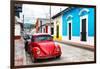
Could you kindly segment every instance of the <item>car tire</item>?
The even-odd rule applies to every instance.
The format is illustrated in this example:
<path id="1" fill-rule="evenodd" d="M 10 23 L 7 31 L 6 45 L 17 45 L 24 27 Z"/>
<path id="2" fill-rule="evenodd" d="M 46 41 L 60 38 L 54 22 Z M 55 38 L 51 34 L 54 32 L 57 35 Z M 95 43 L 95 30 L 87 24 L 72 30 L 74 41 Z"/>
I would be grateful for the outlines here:
<path id="1" fill-rule="evenodd" d="M 30 53 L 32 62 L 33 63 L 37 62 L 37 61 L 33 56 L 35 55 L 31 54 Z"/>
<path id="2" fill-rule="evenodd" d="M 30 53 L 28 48 L 30 48 L 28 46 L 28 42 L 26 42 L 25 45 L 25 50 L 29 55 Z"/>
<path id="3" fill-rule="evenodd" d="M 27 53 L 28 49 L 28 42 L 25 42 L 25 50 Z"/>
<path id="4" fill-rule="evenodd" d="M 60 55 L 55 58 L 60 58 L 62 56 Z"/>

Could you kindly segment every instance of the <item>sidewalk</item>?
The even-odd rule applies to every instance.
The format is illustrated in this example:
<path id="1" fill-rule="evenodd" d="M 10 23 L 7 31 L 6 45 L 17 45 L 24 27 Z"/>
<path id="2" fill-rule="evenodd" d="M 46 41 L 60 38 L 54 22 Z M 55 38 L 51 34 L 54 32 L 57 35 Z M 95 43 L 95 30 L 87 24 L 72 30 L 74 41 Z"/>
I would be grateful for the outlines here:
<path id="1" fill-rule="evenodd" d="M 25 54 L 24 43 L 23 39 L 17 39 L 19 40 L 15 40 L 15 66 L 20 65 L 24 65 L 26 60 L 25 58 Z"/>
<path id="2" fill-rule="evenodd" d="M 55 40 L 55 41 L 66 44 L 75 46 L 76 47 L 82 48 L 85 49 L 92 51 L 96 50 L 95 49 L 95 46 L 91 45 L 85 44 L 80 43 L 71 41 L 63 41 Z"/>

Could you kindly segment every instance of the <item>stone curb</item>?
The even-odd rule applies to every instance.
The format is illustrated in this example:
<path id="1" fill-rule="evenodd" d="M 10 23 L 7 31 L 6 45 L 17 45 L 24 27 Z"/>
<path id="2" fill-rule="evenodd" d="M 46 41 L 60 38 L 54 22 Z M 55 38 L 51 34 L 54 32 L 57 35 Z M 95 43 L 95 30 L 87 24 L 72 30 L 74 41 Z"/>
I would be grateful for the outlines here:
<path id="1" fill-rule="evenodd" d="M 70 45 L 80 48 L 86 49 L 91 51 L 95 51 L 93 50 L 95 49 L 94 46 L 85 44 L 75 42 L 71 42 L 65 41 L 67 42 L 63 41 L 56 40 L 54 41 L 58 42 Z"/>

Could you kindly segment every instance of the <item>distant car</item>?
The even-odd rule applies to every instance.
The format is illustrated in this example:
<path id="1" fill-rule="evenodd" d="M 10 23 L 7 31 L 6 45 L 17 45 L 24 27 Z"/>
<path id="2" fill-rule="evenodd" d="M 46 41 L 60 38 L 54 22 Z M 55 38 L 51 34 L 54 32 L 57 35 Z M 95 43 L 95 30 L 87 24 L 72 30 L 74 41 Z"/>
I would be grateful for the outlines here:
<path id="1" fill-rule="evenodd" d="M 42 34 L 36 34 L 32 35 L 32 37 L 30 41 L 28 43 L 27 48 L 26 46 L 27 50 L 26 51 L 31 55 L 32 61 L 32 62 L 36 62 L 38 58 L 39 59 L 43 59 L 54 58 L 60 58 L 61 54 L 61 49 L 59 45 L 54 42 L 52 36 L 48 34 L 44 34 L 40 33 Z"/>
<path id="2" fill-rule="evenodd" d="M 28 48 L 28 42 L 30 42 L 31 38 L 32 35 L 26 35 L 22 38 L 24 38 L 25 50 L 26 52 Z"/>
<path id="3" fill-rule="evenodd" d="M 25 40 L 29 39 L 29 35 L 25 35 L 24 37 L 23 35 L 24 40 Z"/>

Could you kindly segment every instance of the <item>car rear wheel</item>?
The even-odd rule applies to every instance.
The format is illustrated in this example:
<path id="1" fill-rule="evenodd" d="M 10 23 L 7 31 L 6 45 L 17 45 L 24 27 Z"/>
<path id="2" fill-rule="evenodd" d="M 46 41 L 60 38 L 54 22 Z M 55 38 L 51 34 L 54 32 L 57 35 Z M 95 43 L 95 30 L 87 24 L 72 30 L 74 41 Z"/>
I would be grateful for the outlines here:
<path id="1" fill-rule="evenodd" d="M 35 59 L 33 54 L 29 54 L 31 55 L 31 59 L 33 63 L 37 62 L 37 60 Z"/>
<path id="2" fill-rule="evenodd" d="M 25 48 L 25 51 L 29 54 L 30 54 L 30 50 L 28 44 L 27 44 Z"/>

